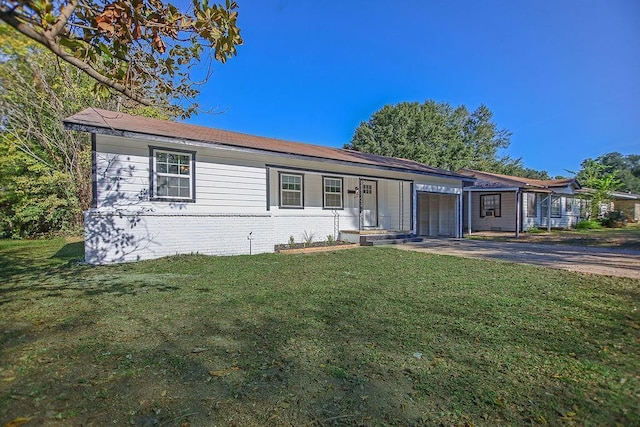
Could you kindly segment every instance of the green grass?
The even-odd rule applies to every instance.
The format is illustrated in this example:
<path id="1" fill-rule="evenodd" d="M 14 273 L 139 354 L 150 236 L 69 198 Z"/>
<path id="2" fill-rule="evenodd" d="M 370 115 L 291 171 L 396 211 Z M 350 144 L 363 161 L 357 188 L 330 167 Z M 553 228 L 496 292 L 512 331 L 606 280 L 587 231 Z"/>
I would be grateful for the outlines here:
<path id="1" fill-rule="evenodd" d="M 307 255 L 271 255 L 227 257 L 181 256 L 133 264 L 104 267 L 82 266 L 73 261 L 81 256 L 81 244 L 60 240 L 26 242 L 0 241 L 0 424 L 18 417 L 30 417 L 34 425 L 126 424 L 141 425 L 309 425 L 494 425 L 499 424 L 640 425 L 640 345 L 639 280 L 583 275 L 520 265 L 422 254 L 385 248 L 364 248 Z"/>

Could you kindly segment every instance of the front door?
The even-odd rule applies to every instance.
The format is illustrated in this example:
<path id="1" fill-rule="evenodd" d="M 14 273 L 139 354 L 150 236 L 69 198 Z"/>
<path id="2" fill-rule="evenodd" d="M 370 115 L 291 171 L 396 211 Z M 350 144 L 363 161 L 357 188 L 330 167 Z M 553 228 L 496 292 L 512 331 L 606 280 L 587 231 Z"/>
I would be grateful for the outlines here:
<path id="1" fill-rule="evenodd" d="M 378 227 L 378 215 L 377 208 L 378 210 L 377 195 L 377 181 L 361 180 L 360 185 L 360 194 L 362 218 L 362 227 Z"/>

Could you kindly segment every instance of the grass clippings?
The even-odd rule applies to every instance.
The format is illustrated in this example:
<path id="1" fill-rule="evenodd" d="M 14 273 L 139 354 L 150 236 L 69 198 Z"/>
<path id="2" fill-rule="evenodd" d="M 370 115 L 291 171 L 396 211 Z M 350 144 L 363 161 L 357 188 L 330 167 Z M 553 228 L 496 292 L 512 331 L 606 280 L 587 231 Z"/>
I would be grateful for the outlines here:
<path id="1" fill-rule="evenodd" d="M 82 255 L 82 243 L 59 240 L 26 242 L 0 241 L 0 424 L 29 418 L 32 425 L 353 425 L 640 425 L 640 312 L 640 284 L 637 280 L 584 275 L 529 266 L 415 253 L 377 247 L 301 255 L 272 254 L 230 257 L 180 256 L 117 266 L 89 267 L 76 262 Z"/>

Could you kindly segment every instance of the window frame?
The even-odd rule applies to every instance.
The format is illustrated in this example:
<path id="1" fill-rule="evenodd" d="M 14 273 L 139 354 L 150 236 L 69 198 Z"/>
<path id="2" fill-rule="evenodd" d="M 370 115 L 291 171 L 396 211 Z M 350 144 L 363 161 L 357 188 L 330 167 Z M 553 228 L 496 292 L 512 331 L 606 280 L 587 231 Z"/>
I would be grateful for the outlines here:
<path id="1" fill-rule="evenodd" d="M 572 197 L 565 196 L 565 212 L 568 214 L 574 214 L 575 199 L 576 198 Z"/>
<path id="2" fill-rule="evenodd" d="M 562 196 L 558 195 L 550 195 L 550 217 L 553 218 L 562 218 Z M 555 213 L 554 211 L 554 201 L 556 205 L 557 204 L 556 208 L 557 208 Z"/>
<path id="3" fill-rule="evenodd" d="M 196 151 L 184 150 L 155 146 L 149 146 L 149 189 L 150 201 L 167 202 L 196 203 Z M 157 193 L 158 174 L 157 169 L 157 153 L 165 153 L 189 156 L 189 173 L 188 177 L 190 182 L 190 195 L 187 197 L 171 196 L 159 196 Z M 187 175 L 183 175 L 166 173 L 161 173 L 161 176 L 172 176 L 186 179 Z"/>
<path id="4" fill-rule="evenodd" d="M 279 171 L 278 174 L 279 192 L 278 190 L 279 198 L 279 208 L 284 209 L 304 209 L 304 174 L 299 173 L 285 172 Z M 300 190 L 283 190 L 282 185 L 282 176 L 294 176 L 300 178 Z M 300 192 L 300 205 L 283 205 L 283 191 L 296 192 Z"/>
<path id="5" fill-rule="evenodd" d="M 538 215 L 538 200 L 537 193 L 526 193 L 527 195 L 527 217 L 530 218 L 536 218 Z M 532 204 L 533 206 L 530 205 Z M 529 209 L 532 208 L 534 209 Z"/>
<path id="6" fill-rule="evenodd" d="M 326 176 L 322 175 L 322 183 L 323 205 L 323 209 L 328 210 L 344 210 L 344 180 L 342 177 L 332 176 Z M 336 180 L 340 182 L 340 193 L 333 192 L 327 193 L 326 188 L 326 180 Z M 336 207 L 337 206 L 327 206 L 327 194 L 333 194 L 331 195 L 340 194 L 340 206 Z"/>
<path id="7" fill-rule="evenodd" d="M 491 217 L 501 217 L 501 195 L 499 192 L 494 194 L 486 194 L 480 195 L 480 201 L 479 205 L 480 209 L 480 218 Z M 485 206 L 485 198 L 490 197 L 494 197 L 497 196 L 497 214 L 495 208 L 487 209 Z M 485 215 L 489 211 L 493 211 L 493 215 Z"/>

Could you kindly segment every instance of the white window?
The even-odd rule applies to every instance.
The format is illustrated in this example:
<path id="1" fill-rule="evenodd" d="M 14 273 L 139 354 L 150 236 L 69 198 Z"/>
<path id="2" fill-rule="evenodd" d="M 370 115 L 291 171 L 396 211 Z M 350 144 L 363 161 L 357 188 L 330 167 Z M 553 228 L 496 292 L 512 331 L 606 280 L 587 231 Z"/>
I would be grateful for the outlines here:
<path id="1" fill-rule="evenodd" d="M 324 177 L 323 182 L 324 204 L 324 208 L 331 209 L 343 209 L 343 180 L 340 178 Z"/>
<path id="2" fill-rule="evenodd" d="M 556 218 L 560 218 L 562 215 L 562 203 L 561 196 L 551 196 L 551 217 Z"/>
<path id="3" fill-rule="evenodd" d="M 280 173 L 280 207 L 289 208 L 303 208 L 303 175 L 297 174 Z"/>
<path id="4" fill-rule="evenodd" d="M 567 213 L 568 214 L 573 214 L 574 206 L 574 198 L 570 197 L 566 197 L 565 200 L 565 210 Z"/>
<path id="5" fill-rule="evenodd" d="M 151 190 L 152 200 L 180 201 L 195 202 L 195 173 L 194 175 L 195 152 L 189 152 L 177 151 L 159 148 L 151 148 L 151 157 L 152 177 Z"/>
<path id="6" fill-rule="evenodd" d="M 537 215 L 538 199 L 534 193 L 526 193 L 527 195 L 527 217 L 536 217 Z"/>

